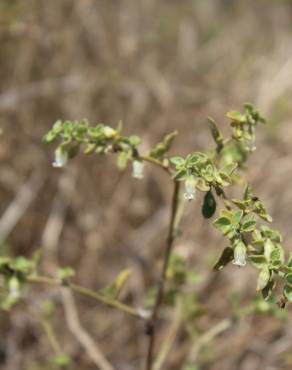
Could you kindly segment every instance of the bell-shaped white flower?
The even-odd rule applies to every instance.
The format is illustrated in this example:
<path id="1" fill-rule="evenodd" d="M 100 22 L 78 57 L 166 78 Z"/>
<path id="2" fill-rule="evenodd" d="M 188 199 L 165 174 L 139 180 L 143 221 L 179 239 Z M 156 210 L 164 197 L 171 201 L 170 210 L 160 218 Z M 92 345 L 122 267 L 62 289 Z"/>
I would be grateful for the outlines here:
<path id="1" fill-rule="evenodd" d="M 67 164 L 68 160 L 68 155 L 67 151 L 62 148 L 63 147 L 58 147 L 55 152 L 55 158 L 52 164 L 54 168 L 61 168 L 65 166 Z"/>
<path id="2" fill-rule="evenodd" d="M 234 260 L 231 262 L 235 265 L 242 267 L 246 265 L 246 248 L 245 244 L 241 241 L 239 241 L 236 245 L 234 249 Z"/>
<path id="3" fill-rule="evenodd" d="M 195 199 L 196 197 L 196 186 L 197 182 L 196 178 L 192 175 L 191 175 L 189 176 L 188 176 L 185 182 L 185 191 L 184 196 L 186 200 L 190 201 Z"/>
<path id="4" fill-rule="evenodd" d="M 138 160 L 134 160 L 132 164 L 132 176 L 137 179 L 143 179 L 144 175 L 144 164 L 143 162 Z"/>
<path id="5" fill-rule="evenodd" d="M 20 290 L 20 286 L 19 281 L 16 277 L 12 277 L 9 281 L 9 295 L 13 300 L 17 300 L 19 299 L 21 295 Z"/>
<path id="6" fill-rule="evenodd" d="M 149 319 L 151 316 L 151 312 L 152 311 L 141 308 L 138 308 L 137 311 L 140 317 L 144 319 Z"/>

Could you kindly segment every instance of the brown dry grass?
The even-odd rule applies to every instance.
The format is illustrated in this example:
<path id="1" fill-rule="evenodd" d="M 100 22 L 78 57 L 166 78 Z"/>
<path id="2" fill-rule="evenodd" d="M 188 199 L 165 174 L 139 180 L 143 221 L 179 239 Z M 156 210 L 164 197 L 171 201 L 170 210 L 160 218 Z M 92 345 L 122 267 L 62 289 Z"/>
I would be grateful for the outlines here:
<path id="1" fill-rule="evenodd" d="M 32 201 L 7 236 L 12 254 L 30 255 L 40 245 L 51 259 L 44 267 L 51 272 L 55 263 L 75 266 L 79 283 L 97 290 L 109 283 L 120 270 L 129 267 L 132 271 L 131 281 L 124 298 L 131 304 L 142 305 L 146 289 L 156 281 L 168 214 L 167 209 L 170 198 L 170 187 L 164 175 L 149 168 L 144 182 L 132 182 L 128 171 L 122 174 L 116 171 L 114 160 L 106 161 L 102 158 L 77 158 L 66 171 L 57 171 L 51 167 L 52 152 L 41 144 L 42 136 L 56 119 L 77 119 L 86 117 L 92 122 L 105 122 L 113 125 L 123 119 L 127 133 L 142 134 L 146 150 L 172 129 L 178 129 L 180 134 L 172 153 L 183 153 L 207 147 L 211 142 L 206 127 L 206 116 L 213 116 L 221 122 L 225 112 L 231 108 L 238 108 L 246 101 L 254 102 L 270 120 L 267 128 L 259 133 L 258 152 L 252 160 L 248 178 L 265 201 L 283 235 L 288 249 L 291 242 L 292 192 L 291 130 L 292 52 L 292 1 L 252 0 L 177 1 L 141 0 L 59 0 L 1 0 L 0 5 L 0 124 L 3 131 L 0 150 L 1 171 L 0 178 L 1 209 L 4 214 L 30 176 L 37 182 Z M 201 370 L 269 370 L 292 369 L 290 324 L 265 315 L 253 315 L 212 341 L 208 351 L 198 357 Z M 60 295 L 53 291 L 38 288 L 31 293 L 32 304 L 0 315 L 0 363 L 3 370 L 30 370 L 45 369 L 45 363 L 52 352 L 36 318 L 42 298 L 51 297 L 57 302 L 58 314 L 53 321 L 61 345 L 74 359 L 74 369 L 96 369 L 66 326 Z M 228 296 L 235 290 L 247 304 L 253 295 L 256 277 L 252 271 L 245 273 L 230 266 L 204 289 L 210 279 L 208 258 L 224 246 L 224 241 L 200 216 L 195 205 L 191 206 L 185 221 L 186 229 L 175 248 L 183 254 L 187 246 L 191 269 L 205 273 L 203 283 L 193 288 L 209 311 L 208 317 L 193 324 L 202 333 L 230 316 L 231 306 Z M 116 370 L 142 369 L 146 341 L 142 324 L 90 301 L 77 298 L 82 324 L 91 334 Z M 187 342 L 182 332 L 174 350 L 170 354 L 164 369 L 181 369 Z M 161 327 L 161 335 L 167 330 L 167 320 Z"/>

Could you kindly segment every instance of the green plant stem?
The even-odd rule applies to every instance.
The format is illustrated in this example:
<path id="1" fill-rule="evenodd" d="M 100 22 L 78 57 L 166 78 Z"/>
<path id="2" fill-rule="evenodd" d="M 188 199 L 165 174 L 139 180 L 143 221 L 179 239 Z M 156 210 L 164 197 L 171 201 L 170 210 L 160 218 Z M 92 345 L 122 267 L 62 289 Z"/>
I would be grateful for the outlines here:
<path id="1" fill-rule="evenodd" d="M 161 370 L 174 344 L 179 330 L 182 323 L 182 303 L 179 299 L 176 304 L 176 308 L 168 331 L 162 344 L 159 352 L 154 363 L 153 368 L 155 370 Z"/>
<path id="2" fill-rule="evenodd" d="M 52 326 L 50 322 L 47 320 L 43 318 L 41 321 L 41 326 L 42 324 L 45 333 L 52 348 L 55 353 L 55 354 L 59 355 L 62 354 L 61 346 L 60 345 L 58 341 Z"/>
<path id="3" fill-rule="evenodd" d="M 150 156 L 144 155 L 146 156 L 141 155 L 140 158 L 145 161 L 155 165 L 161 168 L 171 174 L 170 168 L 169 167 L 167 163 L 168 162 L 164 163 L 163 161 L 157 159 Z"/>
<path id="4" fill-rule="evenodd" d="M 164 291 L 164 287 L 166 278 L 166 274 L 168 267 L 173 244 L 175 238 L 176 226 L 176 216 L 178 208 L 179 202 L 179 194 L 180 184 L 178 181 L 174 181 L 174 187 L 172 201 L 170 222 L 169 225 L 168 235 L 166 240 L 166 244 L 162 269 L 158 285 L 158 289 L 154 305 L 151 316 L 147 323 L 146 331 L 149 336 L 148 348 L 147 352 L 146 365 L 146 370 L 152 370 L 153 364 L 153 356 L 154 348 L 156 333 L 157 321 L 159 310 L 162 300 Z"/>
<path id="5" fill-rule="evenodd" d="M 57 286 L 65 286 L 75 292 L 83 296 L 91 298 L 96 300 L 106 305 L 110 306 L 126 313 L 137 318 L 144 319 L 144 318 L 138 310 L 134 308 L 123 303 L 105 296 L 99 293 L 75 284 L 69 282 L 64 284 L 59 280 L 48 277 L 36 275 L 28 277 L 28 282 L 33 283 L 37 283 L 50 285 Z"/>

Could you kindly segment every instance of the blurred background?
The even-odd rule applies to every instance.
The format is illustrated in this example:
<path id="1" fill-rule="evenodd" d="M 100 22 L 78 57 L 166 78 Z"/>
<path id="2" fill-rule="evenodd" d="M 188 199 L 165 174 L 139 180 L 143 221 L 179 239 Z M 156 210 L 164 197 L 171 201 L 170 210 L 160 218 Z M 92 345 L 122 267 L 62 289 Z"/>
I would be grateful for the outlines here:
<path id="1" fill-rule="evenodd" d="M 52 167 L 54 152 L 42 144 L 42 137 L 57 119 L 87 119 L 93 124 L 101 122 L 114 126 L 122 119 L 125 132 L 142 136 L 145 152 L 175 128 L 180 132 L 170 153 L 183 155 L 213 146 L 208 130 L 207 116 L 215 117 L 224 131 L 227 126 L 226 113 L 230 109 L 240 110 L 245 102 L 252 102 L 269 121 L 258 130 L 257 151 L 249 161 L 248 179 L 265 202 L 277 228 L 283 233 L 285 246 L 288 251 L 292 240 L 291 220 L 292 210 L 291 112 L 292 69 L 292 0 L 250 0 L 78 0 L 0 0 L 0 126 L 2 131 L 0 150 L 0 216 L 1 254 L 31 256 L 37 249 L 42 248 L 44 272 L 53 275 L 58 266 L 73 266 L 76 270 L 75 281 L 96 291 L 112 282 L 121 270 L 131 269 L 131 275 L 121 299 L 136 307 L 142 307 L 158 277 L 169 213 L 171 186 L 164 172 L 147 165 L 144 181 L 133 181 L 130 169 L 121 173 L 116 169 L 115 158 L 78 156 L 63 171 Z M 237 307 L 248 307 L 254 300 L 257 272 L 248 268 L 243 271 L 231 265 L 218 275 L 211 272 L 212 262 L 225 246 L 224 238 L 200 215 L 201 197 L 187 206 L 183 224 L 183 234 L 176 242 L 176 253 L 185 258 L 188 268 L 198 277 L 187 289 L 208 314 L 204 316 L 195 315 L 186 327 L 176 320 L 176 308 L 166 307 L 162 316 L 156 348 L 158 353 L 166 337 L 174 336 L 173 345 L 160 368 L 171 370 L 276 370 L 292 368 L 291 343 L 291 314 L 263 307 L 238 321 L 229 321 Z M 35 370 L 56 368 L 50 361 L 54 353 L 41 318 L 42 302 L 50 299 L 55 305 L 56 314 L 49 320 L 63 351 L 72 358 L 71 369 L 134 370 L 143 368 L 147 339 L 141 322 L 87 299 L 60 294 L 58 289 L 38 286 L 28 292 L 28 301 L 9 312 L 0 312 L 0 367 L 4 370 Z"/>

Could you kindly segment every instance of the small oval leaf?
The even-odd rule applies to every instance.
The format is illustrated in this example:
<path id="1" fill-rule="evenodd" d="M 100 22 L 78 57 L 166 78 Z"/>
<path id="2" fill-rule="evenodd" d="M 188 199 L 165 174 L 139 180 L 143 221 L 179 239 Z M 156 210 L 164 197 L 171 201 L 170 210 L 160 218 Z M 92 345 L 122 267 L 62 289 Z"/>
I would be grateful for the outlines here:
<path id="1" fill-rule="evenodd" d="M 208 191 L 205 195 L 203 204 L 202 209 L 202 213 L 205 219 L 206 218 L 211 218 L 214 214 L 216 210 L 216 201 L 211 191 Z"/>

